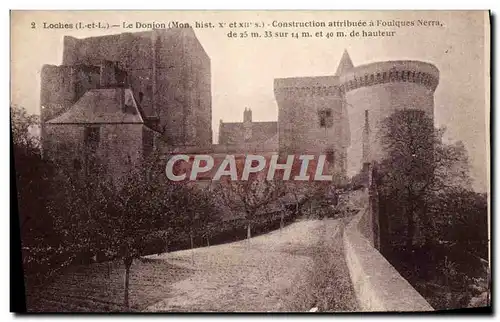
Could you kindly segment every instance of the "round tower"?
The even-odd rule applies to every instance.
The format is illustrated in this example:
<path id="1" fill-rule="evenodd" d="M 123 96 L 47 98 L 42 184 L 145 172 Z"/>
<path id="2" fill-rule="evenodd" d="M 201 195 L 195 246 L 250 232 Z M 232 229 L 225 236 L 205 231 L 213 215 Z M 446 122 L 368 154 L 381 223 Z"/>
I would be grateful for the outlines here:
<path id="1" fill-rule="evenodd" d="M 363 162 L 369 162 L 380 160 L 383 155 L 380 143 L 380 125 L 383 120 L 399 109 L 417 109 L 423 111 L 433 119 L 434 113 L 434 93 L 439 81 L 439 70 L 433 65 L 425 62 L 415 61 L 385 61 L 362 65 L 352 68 L 338 76 L 341 89 L 345 97 L 349 118 L 351 137 L 351 145 L 348 149 L 348 174 L 353 175 L 360 170 Z"/>

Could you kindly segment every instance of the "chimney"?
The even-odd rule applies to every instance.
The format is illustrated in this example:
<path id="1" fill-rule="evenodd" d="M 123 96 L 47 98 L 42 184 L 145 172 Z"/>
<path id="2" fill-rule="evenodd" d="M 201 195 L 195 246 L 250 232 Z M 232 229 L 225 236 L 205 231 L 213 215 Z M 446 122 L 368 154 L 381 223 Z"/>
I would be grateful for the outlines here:
<path id="1" fill-rule="evenodd" d="M 244 115 L 244 140 L 246 141 L 250 141 L 252 137 L 252 113 L 251 109 L 249 109 L 245 108 Z"/>
<path id="2" fill-rule="evenodd" d="M 250 122 L 251 124 L 252 120 L 252 113 L 251 109 L 249 109 L 245 108 L 244 114 L 244 118 L 243 120 L 246 124 L 246 122 Z"/>

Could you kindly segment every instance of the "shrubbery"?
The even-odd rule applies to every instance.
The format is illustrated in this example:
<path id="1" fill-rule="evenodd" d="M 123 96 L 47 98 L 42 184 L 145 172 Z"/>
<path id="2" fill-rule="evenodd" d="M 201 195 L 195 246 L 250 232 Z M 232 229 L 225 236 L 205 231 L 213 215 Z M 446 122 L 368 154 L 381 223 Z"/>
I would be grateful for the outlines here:
<path id="1" fill-rule="evenodd" d="M 381 236 L 381 251 L 395 267 L 423 293 L 437 309 L 454 308 L 467 306 L 471 299 L 477 295 L 469 290 L 474 278 L 487 279 L 489 273 L 484 265 L 488 252 L 487 196 L 471 191 L 466 150 L 462 144 L 447 145 L 442 142 L 442 131 L 434 128 L 432 120 L 421 111 L 411 110 L 403 110 L 395 113 L 385 121 L 385 132 L 382 140 L 386 157 L 382 162 L 374 165 L 374 180 L 378 194 L 380 232 Z"/>

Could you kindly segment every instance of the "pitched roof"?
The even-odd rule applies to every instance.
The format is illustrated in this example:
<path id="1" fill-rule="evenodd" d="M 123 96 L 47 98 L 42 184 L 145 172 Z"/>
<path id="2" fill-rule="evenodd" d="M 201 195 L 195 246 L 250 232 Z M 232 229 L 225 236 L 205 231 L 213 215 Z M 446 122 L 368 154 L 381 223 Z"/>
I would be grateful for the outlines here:
<path id="1" fill-rule="evenodd" d="M 266 141 L 276 135 L 278 131 L 277 122 L 273 121 L 269 122 L 252 122 L 252 135 L 250 141 L 251 142 L 262 142 Z"/>
<path id="2" fill-rule="evenodd" d="M 339 63 L 335 76 L 338 76 L 343 74 L 347 72 L 351 69 L 355 67 L 354 66 L 350 57 L 347 51 L 348 50 L 344 50 L 343 54 Z"/>
<path id="3" fill-rule="evenodd" d="M 143 124 L 144 122 L 131 90 L 122 88 L 112 88 L 108 89 L 93 89 L 86 92 L 77 102 L 61 115 L 47 122 L 49 124 L 88 124 L 111 123 L 132 123 Z"/>
<path id="4" fill-rule="evenodd" d="M 262 142 L 268 141 L 268 140 L 276 135 L 278 131 L 277 122 L 273 121 L 268 122 L 252 122 L 251 124 L 252 134 L 249 140 L 246 142 L 244 137 L 245 131 L 244 122 L 232 123 L 221 123 L 220 128 L 220 140 L 219 144 L 235 144 L 247 142 L 251 143 Z"/>

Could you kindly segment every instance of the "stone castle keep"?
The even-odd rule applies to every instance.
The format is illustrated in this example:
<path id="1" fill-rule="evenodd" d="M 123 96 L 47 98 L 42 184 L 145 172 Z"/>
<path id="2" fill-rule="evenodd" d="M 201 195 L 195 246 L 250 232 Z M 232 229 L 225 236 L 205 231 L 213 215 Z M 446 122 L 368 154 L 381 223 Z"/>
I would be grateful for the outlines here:
<path id="1" fill-rule="evenodd" d="M 65 161 L 74 163 L 76 169 L 88 170 L 90 164 L 108 165 L 113 176 L 127 171 L 127 165 L 137 164 L 145 156 L 162 145 L 210 147 L 212 143 L 211 79 L 210 60 L 192 29 L 180 28 L 77 39 L 69 36 L 64 37 L 63 61 L 61 66 L 45 65 L 42 70 L 41 98 L 42 138 L 44 153 L 55 156 L 65 153 Z"/>
<path id="2" fill-rule="evenodd" d="M 66 162 L 70 162 L 75 170 L 88 171 L 96 164 L 106 164 L 113 175 L 125 174 L 128 165 L 136 164 L 157 148 L 166 155 L 173 153 L 224 155 L 226 153 L 279 154 L 326 154 L 330 169 L 342 176 L 350 176 L 360 171 L 363 163 L 378 160 L 382 156 L 379 141 L 380 122 L 396 110 L 410 108 L 422 110 L 433 118 L 434 93 L 439 81 L 439 71 L 432 64 L 416 61 L 387 61 L 354 66 L 346 50 L 333 76 L 283 78 L 274 80 L 274 91 L 278 107 L 278 120 L 274 122 L 257 122 L 253 120 L 251 108 L 245 108 L 242 122 L 227 123 L 220 120 L 218 144 L 212 144 L 212 131 L 211 74 L 210 59 L 191 28 L 179 28 L 78 39 L 65 36 L 62 66 L 45 65 L 42 70 L 41 98 L 42 138 L 44 153 L 53 158 L 64 152 Z"/>

